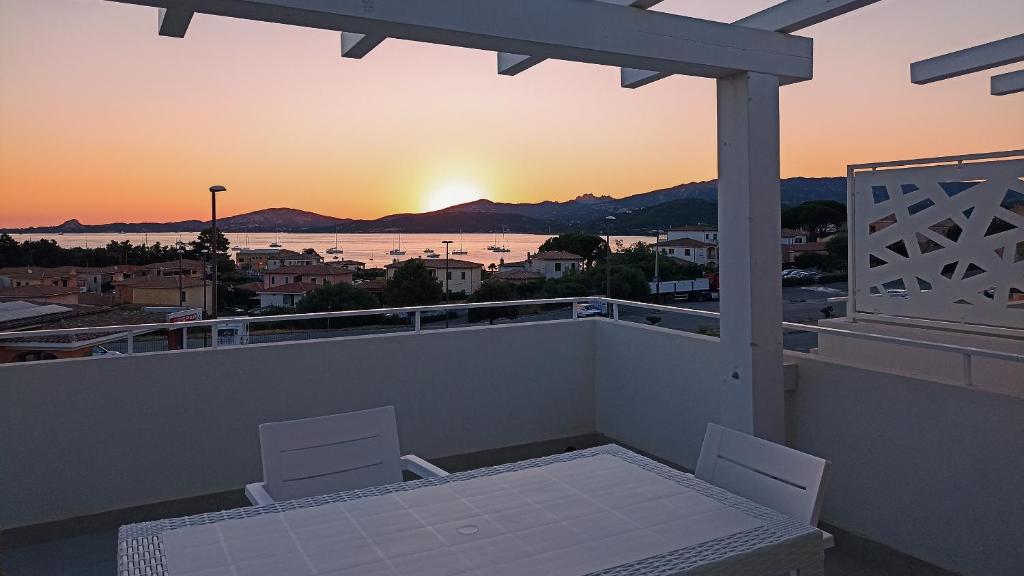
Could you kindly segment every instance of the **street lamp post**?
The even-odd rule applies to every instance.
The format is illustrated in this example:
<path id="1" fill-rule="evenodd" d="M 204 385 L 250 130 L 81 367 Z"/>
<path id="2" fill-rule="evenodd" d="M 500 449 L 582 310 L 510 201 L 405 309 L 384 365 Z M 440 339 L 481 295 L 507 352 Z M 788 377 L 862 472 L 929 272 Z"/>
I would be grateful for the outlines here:
<path id="1" fill-rule="evenodd" d="M 219 239 L 217 231 L 216 202 L 216 197 L 217 193 L 226 191 L 226 187 L 220 185 L 216 185 L 209 188 L 211 195 L 211 245 L 212 267 L 212 309 L 211 318 L 216 319 L 218 308 L 218 249 Z M 205 293 L 205 284 L 204 286 L 204 295 Z"/>
<path id="2" fill-rule="evenodd" d="M 610 231 L 612 225 L 616 218 L 610 215 L 605 218 L 607 223 L 606 230 L 607 257 L 606 260 L 606 294 L 608 298 L 611 298 L 611 277 L 610 273 L 611 267 L 611 254 Z"/>
<path id="3" fill-rule="evenodd" d="M 182 277 L 183 279 L 183 256 L 184 250 L 180 245 L 177 250 L 179 257 L 179 261 L 178 278 L 177 282 L 178 286 L 179 303 L 179 307 L 184 307 L 184 295 Z"/>
<path id="4" fill-rule="evenodd" d="M 659 270 L 660 238 L 664 231 L 660 230 L 654 230 L 652 232 L 656 235 L 655 250 L 655 260 L 654 279 L 656 286 L 656 302 L 660 303 L 660 275 Z"/>
<path id="5" fill-rule="evenodd" d="M 446 254 L 445 257 L 445 279 L 444 283 L 445 301 L 446 307 L 449 303 L 449 296 L 450 290 L 449 286 L 450 274 L 450 267 L 449 252 L 452 241 L 450 240 L 445 240 L 441 242 L 445 245 Z M 446 328 L 449 328 L 449 312 L 447 307 L 445 311 Z"/>

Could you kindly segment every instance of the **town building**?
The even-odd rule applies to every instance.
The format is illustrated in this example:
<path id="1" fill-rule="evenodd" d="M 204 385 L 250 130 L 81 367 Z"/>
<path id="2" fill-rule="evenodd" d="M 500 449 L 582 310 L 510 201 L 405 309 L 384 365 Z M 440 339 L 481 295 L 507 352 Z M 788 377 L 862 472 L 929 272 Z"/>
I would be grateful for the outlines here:
<path id="1" fill-rule="evenodd" d="M 792 244 L 784 244 L 782 247 L 782 260 L 784 264 L 791 263 L 795 263 L 797 256 L 811 253 L 824 255 L 828 254 L 825 243 L 821 242 L 812 242 L 814 243 Z"/>
<path id="2" fill-rule="evenodd" d="M 131 272 L 131 278 L 177 277 L 179 274 L 188 278 L 202 278 L 204 271 L 208 266 L 202 261 L 191 259 L 181 259 L 162 262 L 158 262 L 140 266 Z"/>
<path id="3" fill-rule="evenodd" d="M 532 256 L 528 256 L 528 270 L 540 274 L 549 279 L 560 278 L 570 274 L 574 274 L 582 269 L 583 261 L 582 257 L 568 252 L 560 251 L 545 251 Z"/>
<path id="4" fill-rule="evenodd" d="M 304 298 L 307 293 L 320 287 L 321 285 L 299 282 L 286 283 L 273 286 L 261 288 L 257 292 L 261 308 L 274 307 L 294 307 Z"/>
<path id="5" fill-rule="evenodd" d="M 70 266 L 52 268 L 36 267 L 13 267 L 0 269 L 0 287 L 42 286 L 78 287 L 77 268 Z"/>
<path id="6" fill-rule="evenodd" d="M 27 299 L 35 301 L 59 304 L 75 304 L 79 303 L 80 289 L 76 286 L 67 287 L 43 284 L 27 285 L 22 285 L 0 288 L 0 301 Z"/>
<path id="7" fill-rule="evenodd" d="M 807 242 L 807 236 L 805 232 L 799 230 L 787 229 L 783 229 L 781 235 L 781 240 L 783 245 L 803 244 Z"/>
<path id="8" fill-rule="evenodd" d="M 718 230 L 717 226 L 701 225 L 685 226 L 672 228 L 666 231 L 667 240 L 689 239 L 711 244 L 718 245 Z"/>
<path id="9" fill-rule="evenodd" d="M 210 314 L 212 302 L 212 284 L 203 279 L 193 277 L 161 276 L 148 276 L 123 281 L 115 284 L 115 292 L 122 302 L 126 304 L 152 306 L 184 306 L 190 308 L 199 308 Z"/>
<path id="10" fill-rule="evenodd" d="M 354 272 L 364 270 L 366 265 L 365 262 L 354 260 L 347 260 L 332 261 L 327 263 L 331 266 L 342 268 Z"/>
<path id="11" fill-rule="evenodd" d="M 502 259 L 499 263 L 498 268 L 498 272 L 508 272 L 522 270 L 527 270 L 529 267 L 529 260 L 506 262 Z"/>
<path id="12" fill-rule="evenodd" d="M 168 315 L 141 311 L 117 310 L 109 307 L 83 306 L 71 304 L 61 305 L 34 299 L 4 302 L 0 302 L 0 332 L 14 332 L 26 330 L 39 330 L 109 326 L 119 326 L 165 322 Z M 128 334 L 122 330 L 112 330 L 108 332 L 94 332 L 69 335 L 41 336 L 26 333 L 25 337 L 0 340 L 0 364 L 19 362 L 86 357 L 109 352 L 99 346 L 114 341 L 124 339 Z"/>
<path id="13" fill-rule="evenodd" d="M 259 273 L 266 271 L 288 266 L 307 266 L 324 264 L 324 258 L 313 250 L 301 253 L 286 249 L 274 248 L 261 248 L 257 249 L 243 249 L 237 252 L 235 257 L 237 266 L 244 271 Z"/>
<path id="14" fill-rule="evenodd" d="M 660 254 L 680 260 L 701 265 L 718 264 L 718 248 L 716 244 L 693 239 L 688 237 L 682 237 L 675 239 L 667 240 L 660 242 L 655 245 Z"/>
<path id="15" fill-rule="evenodd" d="M 275 255 L 270 256 L 267 260 L 267 269 L 272 270 L 283 267 L 296 266 L 314 266 L 324 264 L 324 258 L 318 254 L 315 250 L 310 249 L 301 253 L 288 250 L 281 250 Z"/>
<path id="16" fill-rule="evenodd" d="M 541 273 L 523 269 L 513 269 L 505 271 L 500 271 L 493 274 L 488 280 L 498 280 L 508 282 L 514 284 L 526 284 L 534 282 L 541 282 L 545 279 L 545 275 Z"/>
<path id="17" fill-rule="evenodd" d="M 353 272 L 342 268 L 321 264 L 319 265 L 294 265 L 279 267 L 266 271 L 263 276 L 263 288 L 270 288 L 294 283 L 307 284 L 315 286 L 346 283 L 352 284 Z"/>
<path id="18" fill-rule="evenodd" d="M 467 297 L 471 295 L 480 287 L 482 281 L 483 265 L 479 263 L 463 260 L 438 258 L 440 259 L 418 259 L 428 269 L 432 277 L 444 286 L 447 271 L 447 289 L 450 294 L 464 293 Z M 388 281 L 393 279 L 396 271 L 404 265 L 407 261 L 389 263 L 386 267 Z"/>

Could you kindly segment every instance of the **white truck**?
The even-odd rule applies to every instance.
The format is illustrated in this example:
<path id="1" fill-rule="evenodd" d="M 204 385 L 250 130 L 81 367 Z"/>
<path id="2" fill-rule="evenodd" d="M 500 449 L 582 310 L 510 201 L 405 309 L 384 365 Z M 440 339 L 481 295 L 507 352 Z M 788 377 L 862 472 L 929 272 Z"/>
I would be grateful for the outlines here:
<path id="1" fill-rule="evenodd" d="M 697 278 L 699 279 L 664 282 L 657 283 L 653 282 L 649 283 L 650 291 L 652 297 L 663 299 L 688 300 L 704 301 L 718 299 L 718 292 L 712 289 L 711 279 L 707 278 Z"/>

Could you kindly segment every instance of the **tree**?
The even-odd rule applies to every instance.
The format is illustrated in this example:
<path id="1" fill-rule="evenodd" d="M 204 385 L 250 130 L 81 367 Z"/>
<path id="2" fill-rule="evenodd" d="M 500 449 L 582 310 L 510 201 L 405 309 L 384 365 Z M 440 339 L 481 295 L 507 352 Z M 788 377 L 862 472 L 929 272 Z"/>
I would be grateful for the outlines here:
<path id="1" fill-rule="evenodd" d="M 209 258 L 210 248 L 213 243 L 212 232 L 212 228 L 208 228 L 200 232 L 196 240 L 189 242 L 189 257 L 197 259 Z M 217 254 L 218 274 L 230 272 L 235 269 L 235 263 L 227 253 L 230 245 L 229 241 L 219 228 L 217 231 Z"/>
<path id="2" fill-rule="evenodd" d="M 590 268 L 595 261 L 604 257 L 608 249 L 606 241 L 599 236 L 579 233 L 565 233 L 547 240 L 539 247 L 539 251 L 564 251 L 583 257 L 585 267 Z"/>
<path id="3" fill-rule="evenodd" d="M 653 281 L 654 276 L 656 254 L 652 245 L 641 241 L 613 253 L 612 260 L 613 265 L 619 265 L 639 269 L 645 277 Z M 704 268 L 697 264 L 680 260 L 662 253 L 658 258 L 658 274 L 662 281 L 689 280 L 704 277 Z"/>
<path id="4" fill-rule="evenodd" d="M 829 259 L 829 267 L 833 270 L 848 270 L 848 236 L 845 232 L 834 236 L 825 242 L 825 246 Z"/>
<path id="5" fill-rule="evenodd" d="M 650 295 L 650 287 L 648 282 L 639 269 L 613 265 L 611 269 L 611 297 L 621 299 L 639 301 L 645 300 Z"/>
<path id="6" fill-rule="evenodd" d="M 413 259 L 406 262 L 396 269 L 393 278 L 389 281 L 385 296 L 385 301 L 388 305 L 396 307 L 428 305 L 438 304 L 443 298 L 443 290 L 440 284 L 423 263 L 417 259 Z"/>
<path id="7" fill-rule="evenodd" d="M 808 240 L 813 242 L 819 237 L 825 234 L 830 226 L 838 226 L 847 221 L 847 210 L 845 204 L 828 200 L 806 202 L 794 207 L 786 208 L 782 213 L 782 227 L 787 228 L 806 230 L 809 236 Z"/>
<path id="8" fill-rule="evenodd" d="M 307 293 L 295 308 L 300 312 L 306 313 L 353 310 L 361 310 L 378 308 L 378 302 L 376 297 L 365 290 L 361 289 L 349 284 L 330 284 L 318 288 Z"/>
<path id="9" fill-rule="evenodd" d="M 516 299 L 516 289 L 511 283 L 499 280 L 489 280 L 481 285 L 467 301 L 471 303 L 512 301 Z M 501 318 L 515 319 L 518 315 L 518 308 L 514 306 L 506 307 L 474 308 L 469 311 L 469 322 L 476 322 L 486 319 L 493 325 L 495 320 Z"/>

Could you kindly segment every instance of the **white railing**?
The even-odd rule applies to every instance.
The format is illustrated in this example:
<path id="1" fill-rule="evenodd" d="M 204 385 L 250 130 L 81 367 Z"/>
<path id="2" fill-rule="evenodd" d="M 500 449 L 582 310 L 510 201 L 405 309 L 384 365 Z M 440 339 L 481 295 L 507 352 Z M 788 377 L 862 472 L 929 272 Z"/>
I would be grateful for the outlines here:
<path id="1" fill-rule="evenodd" d="M 186 330 L 192 328 L 208 328 L 212 331 L 211 347 L 217 347 L 217 327 L 229 324 L 238 325 L 262 324 L 280 322 L 390 315 L 411 315 L 412 333 L 423 332 L 421 319 L 424 313 L 477 309 L 548 305 L 570 305 L 572 319 L 577 319 L 581 304 L 587 303 L 607 305 L 606 314 L 612 321 L 620 321 L 620 308 L 625 307 L 675 314 L 717 319 L 721 316 L 719 312 L 601 297 L 572 297 L 496 302 L 440 305 L 264 316 L 232 317 L 184 322 L 42 330 L 0 333 L 0 340 L 90 334 L 118 334 L 127 341 L 127 354 L 135 354 L 135 336 L 160 330 Z M 975 356 L 1024 364 L 1024 354 L 1020 354 L 927 341 L 917 339 L 782 321 L 781 327 L 788 331 L 817 333 L 938 351 L 961 355 L 963 359 L 962 384 L 973 386 L 972 368 Z"/>

